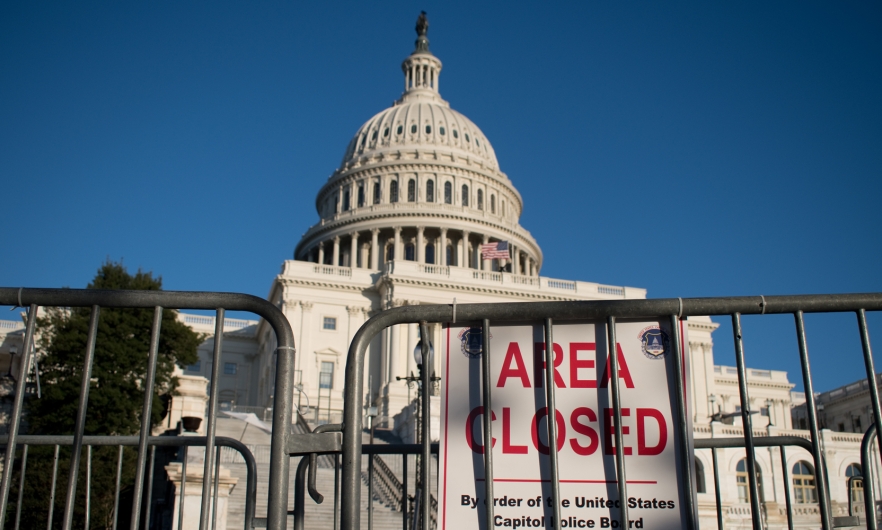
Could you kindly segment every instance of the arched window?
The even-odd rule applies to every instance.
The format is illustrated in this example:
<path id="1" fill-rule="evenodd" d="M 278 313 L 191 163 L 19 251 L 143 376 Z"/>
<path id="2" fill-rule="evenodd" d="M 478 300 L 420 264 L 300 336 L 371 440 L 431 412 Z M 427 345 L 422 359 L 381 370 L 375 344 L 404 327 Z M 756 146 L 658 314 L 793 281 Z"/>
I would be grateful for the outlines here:
<path id="1" fill-rule="evenodd" d="M 364 185 L 363 183 L 359 185 L 358 190 L 358 196 L 357 194 L 358 201 L 357 203 L 358 207 L 363 207 L 365 204 L 365 192 Z"/>
<path id="2" fill-rule="evenodd" d="M 445 182 L 444 187 L 444 200 L 445 204 L 452 204 L 452 184 L 449 182 Z"/>
<path id="3" fill-rule="evenodd" d="M 479 189 L 478 191 L 477 189 L 477 207 L 479 210 L 483 210 L 483 190 Z"/>
<path id="4" fill-rule="evenodd" d="M 426 202 L 435 202 L 434 193 L 434 180 L 428 180 L 426 184 Z"/>
<path id="5" fill-rule="evenodd" d="M 428 264 L 436 264 L 435 257 L 435 245 L 430 243 L 426 245 L 425 250 L 425 262 Z"/>
<path id="6" fill-rule="evenodd" d="M 455 264 L 454 261 L 454 250 L 452 245 L 447 245 L 446 250 L 446 263 L 445 263 L 447 266 L 451 266 Z"/>
<path id="7" fill-rule="evenodd" d="M 398 202 L 399 195 L 398 184 L 397 180 L 393 180 L 390 184 L 390 202 L 394 203 Z"/>
<path id="8" fill-rule="evenodd" d="M 415 202 L 416 198 L 415 180 L 411 178 L 408 182 L 407 193 L 407 198 L 408 202 Z"/>
<path id="9" fill-rule="evenodd" d="M 373 193 L 373 204 L 380 204 L 381 190 L 379 182 L 375 182 L 374 184 Z"/>
<path id="10" fill-rule="evenodd" d="M 463 184 L 462 189 L 462 206 L 469 206 L 469 190 L 468 185 Z"/>
<path id="11" fill-rule="evenodd" d="M 738 462 L 736 469 L 736 480 L 738 491 L 739 502 L 748 503 L 750 502 L 750 490 L 748 480 L 747 464 L 746 459 L 743 459 Z M 761 470 L 758 465 L 756 468 L 756 479 L 759 496 L 759 500 L 762 501 L 764 497 L 762 489 L 762 477 Z"/>
<path id="12" fill-rule="evenodd" d="M 817 499 L 815 487 L 815 480 L 813 468 L 810 464 L 804 461 L 800 461 L 793 465 L 792 472 L 793 491 L 796 503 L 803 504 L 816 503 Z"/>
<path id="13" fill-rule="evenodd" d="M 505 201 L 503 200 L 501 200 L 501 216 L 504 217 L 505 217 L 506 213 L 505 205 Z"/>
<path id="14" fill-rule="evenodd" d="M 699 459 L 697 457 L 694 461 L 695 465 L 695 474 L 694 481 L 697 493 L 706 493 L 705 479 L 705 475 L 703 465 Z"/>
<path id="15" fill-rule="evenodd" d="M 491 209 L 491 213 L 494 214 L 496 213 L 496 204 L 495 195 L 491 195 L 490 199 Z"/>
<path id="16" fill-rule="evenodd" d="M 849 487 L 849 480 L 853 477 L 862 477 L 851 480 L 850 489 L 852 502 L 859 503 L 864 502 L 863 482 L 861 469 L 859 464 L 853 463 L 847 466 L 845 474 L 847 478 L 846 486 Z"/>
<path id="17" fill-rule="evenodd" d="M 405 260 L 410 261 L 415 261 L 415 246 L 411 243 L 409 243 L 405 245 Z"/>

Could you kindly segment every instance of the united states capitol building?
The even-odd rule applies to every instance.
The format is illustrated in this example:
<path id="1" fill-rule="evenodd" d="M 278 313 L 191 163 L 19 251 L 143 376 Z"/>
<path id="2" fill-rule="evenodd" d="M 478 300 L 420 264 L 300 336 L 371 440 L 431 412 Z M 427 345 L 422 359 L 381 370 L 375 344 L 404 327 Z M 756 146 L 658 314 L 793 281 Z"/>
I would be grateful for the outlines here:
<path id="1" fill-rule="evenodd" d="M 539 301 L 641 299 L 648 295 L 645 289 L 542 276 L 543 256 L 539 243 L 519 221 L 526 202 L 501 167 L 491 143 L 478 126 L 443 100 L 440 89 L 442 61 L 432 54 L 424 27 L 412 52 L 402 63 L 402 94 L 394 104 L 371 117 L 357 130 L 343 152 L 342 160 L 314 199 L 319 220 L 306 231 L 271 283 L 268 298 L 288 317 L 297 343 L 295 403 L 311 423 L 338 422 L 343 406 L 344 370 L 349 342 L 366 319 L 388 308 L 408 305 Z M 382 333 L 370 346 L 365 371 L 365 403 L 377 407 L 378 423 L 402 440 L 413 440 L 412 402 L 416 392 L 400 379 L 418 371 L 412 354 L 420 338 L 417 324 L 395 326 Z M 714 365 L 713 334 L 718 325 L 706 317 L 687 320 L 691 374 L 688 384 L 696 438 L 742 436 L 740 417 L 718 421 L 741 409 L 735 367 Z M 227 319 L 219 389 L 222 406 L 244 410 L 272 405 L 276 343 L 268 326 L 261 321 Z M 797 526 L 817 528 L 818 514 L 810 454 L 795 448 L 786 452 L 791 484 L 784 484 L 779 450 L 762 448 L 756 450 L 761 476 L 761 493 L 765 519 L 771 527 L 786 528 L 785 487 L 793 500 Z M 791 409 L 801 404 L 785 371 L 747 370 L 756 436 L 795 435 L 808 438 L 808 431 L 793 429 Z M 835 516 L 847 513 L 847 477 L 859 471 L 861 428 L 853 432 L 822 431 Z M 720 486 L 727 528 L 751 527 L 743 450 L 719 450 Z M 716 527 L 713 465 L 709 449 L 696 451 L 696 481 L 703 528 Z M 182 382 L 197 385 L 211 372 L 211 338 L 200 349 L 200 361 L 184 370 Z M 14 362 L 19 323 L 0 325 L 2 362 Z M 481 245 L 507 241 L 510 259 L 482 259 Z M 212 333 L 213 317 L 186 314 L 179 316 L 199 332 Z M 429 324 L 430 341 L 441 344 L 440 324 Z M 170 425 L 186 412 L 182 399 L 167 420 Z M 865 414 L 863 427 L 872 423 Z M 440 374 L 440 354 L 435 369 Z"/>

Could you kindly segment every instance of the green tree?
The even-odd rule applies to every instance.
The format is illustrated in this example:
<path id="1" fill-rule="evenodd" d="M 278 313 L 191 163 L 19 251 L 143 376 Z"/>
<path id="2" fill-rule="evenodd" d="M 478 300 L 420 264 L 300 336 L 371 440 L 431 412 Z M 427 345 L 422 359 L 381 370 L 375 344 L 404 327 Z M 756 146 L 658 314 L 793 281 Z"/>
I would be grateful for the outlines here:
<path id="1" fill-rule="evenodd" d="M 85 435 L 137 435 L 140 427 L 149 348 L 154 309 L 100 309 L 85 427 Z M 41 397 L 29 396 L 26 402 L 27 431 L 31 434 L 72 434 L 74 430 L 89 327 L 91 308 L 50 308 L 38 319 Z M 177 380 L 173 374 L 176 365 L 184 366 L 196 362 L 198 345 L 204 338 L 176 319 L 176 311 L 165 309 L 162 316 L 152 410 L 151 425 L 159 424 L 165 412 L 164 404 L 175 391 Z M 22 527 L 45 527 L 47 518 L 52 456 L 50 448 L 33 447 L 28 459 Z M 93 448 L 91 496 L 91 528 L 110 528 L 114 499 L 117 447 Z M 88 289 L 161 290 L 161 278 L 140 270 L 133 276 L 122 264 L 108 261 L 101 266 Z M 64 509 L 64 488 L 66 484 L 69 451 L 63 449 L 59 465 L 58 490 L 54 521 L 59 523 Z M 123 484 L 130 488 L 133 482 L 135 450 L 125 450 Z M 84 518 L 84 458 L 79 479 L 76 526 L 82 526 Z M 118 528 L 125 528 L 129 521 L 120 519 Z M 13 511 L 7 514 L 7 521 L 15 516 Z M 12 490 L 10 499 L 16 499 L 17 492 Z"/>

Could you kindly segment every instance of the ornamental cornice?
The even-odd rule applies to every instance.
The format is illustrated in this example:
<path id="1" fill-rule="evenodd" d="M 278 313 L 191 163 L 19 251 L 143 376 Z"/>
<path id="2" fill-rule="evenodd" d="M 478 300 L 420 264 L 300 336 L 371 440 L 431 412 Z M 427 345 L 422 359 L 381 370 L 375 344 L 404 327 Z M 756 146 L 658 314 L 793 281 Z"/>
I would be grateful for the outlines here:
<path id="1" fill-rule="evenodd" d="M 507 296 L 522 300 L 528 299 L 532 300 L 549 301 L 578 301 L 583 299 L 549 294 L 517 291 L 503 288 L 495 288 L 491 286 L 481 285 L 469 285 L 438 281 L 422 280 L 407 278 L 401 278 L 385 275 L 377 283 L 378 288 L 383 284 L 393 287 L 403 285 L 436 288 L 451 291 L 470 292 L 500 296 Z"/>
<path id="2" fill-rule="evenodd" d="M 302 286 L 315 287 L 325 289 L 332 289 L 344 291 L 363 292 L 375 290 L 374 285 L 358 285 L 348 284 L 326 281 L 306 280 L 298 278 L 283 277 L 278 279 L 277 281 L 287 286 L 295 285 Z M 311 301 L 310 306 L 311 309 Z"/>
<path id="3" fill-rule="evenodd" d="M 693 329 L 703 331 L 715 331 L 719 326 L 719 324 L 712 322 L 701 322 L 697 321 L 687 320 L 688 326 Z"/>
<path id="4" fill-rule="evenodd" d="M 791 390 L 795 385 L 791 383 L 760 382 L 755 380 L 748 379 L 747 383 L 749 387 L 764 388 L 782 390 Z M 738 383 L 737 379 L 727 379 L 715 378 L 715 383 L 719 385 L 723 385 L 738 386 Z"/>

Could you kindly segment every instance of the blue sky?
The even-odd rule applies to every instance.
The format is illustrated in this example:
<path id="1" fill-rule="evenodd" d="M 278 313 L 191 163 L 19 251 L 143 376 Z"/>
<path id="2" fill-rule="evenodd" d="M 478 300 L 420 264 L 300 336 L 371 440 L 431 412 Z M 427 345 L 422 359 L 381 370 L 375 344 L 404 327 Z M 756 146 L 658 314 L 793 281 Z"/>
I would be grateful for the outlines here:
<path id="1" fill-rule="evenodd" d="M 301 234 L 316 221 L 314 194 L 339 163 L 350 137 L 363 122 L 401 95 L 400 63 L 413 48 L 415 18 L 421 9 L 429 12 L 431 49 L 445 64 L 439 83 L 443 97 L 482 128 L 526 204 L 521 221 L 543 247 L 545 276 L 645 287 L 651 297 L 856 292 L 882 291 L 882 184 L 882 12 L 878 4 L 842 2 L 718 3 L 488 3 L 427 1 L 335 4 L 317 3 L 5 3 L 0 6 L 0 172 L 5 210 L 0 285 L 51 287 L 84 287 L 106 257 L 161 274 L 167 289 L 240 291 L 265 296 L 282 260 L 289 258 Z M 846 383 L 862 375 L 854 316 L 810 317 L 808 336 L 819 389 Z M 790 371 L 798 380 L 792 317 L 745 318 L 747 364 Z M 716 336 L 717 363 L 734 363 L 727 319 Z M 873 316 L 870 328 L 882 350 L 882 319 Z"/>

